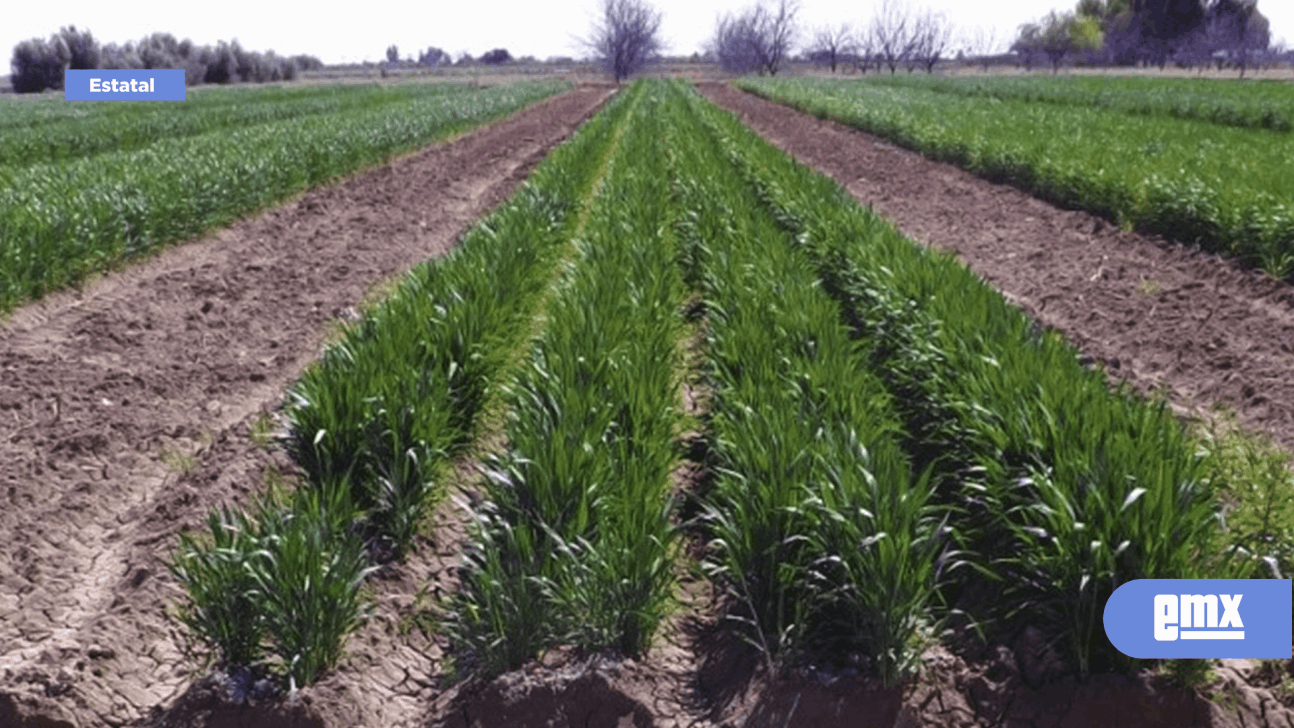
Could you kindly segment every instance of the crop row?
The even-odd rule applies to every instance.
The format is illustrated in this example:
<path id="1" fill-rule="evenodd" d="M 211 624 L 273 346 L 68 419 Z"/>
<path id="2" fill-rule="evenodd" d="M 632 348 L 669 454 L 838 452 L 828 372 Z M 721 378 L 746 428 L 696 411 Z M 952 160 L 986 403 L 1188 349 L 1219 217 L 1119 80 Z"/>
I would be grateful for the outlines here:
<path id="1" fill-rule="evenodd" d="M 1294 131 L 1294 91 L 1285 82 L 1237 83 L 1212 79 L 1185 79 L 1097 76 L 1068 76 L 1063 78 L 1040 76 L 992 76 L 952 77 L 929 75 L 879 75 L 866 81 L 871 84 L 928 90 L 952 95 L 1048 103 L 1069 106 L 1100 107 L 1131 114 L 1201 120 L 1228 126 L 1258 128 L 1284 132 Z"/>
<path id="2" fill-rule="evenodd" d="M 461 589 L 451 605 L 453 639 L 458 669 L 494 673 L 518 666 L 549 648 L 569 644 L 591 652 L 613 649 L 630 656 L 644 653 L 664 616 L 673 591 L 675 540 L 671 478 L 676 463 L 679 414 L 678 348 L 682 322 L 678 312 L 682 290 L 666 225 L 668 190 L 662 159 L 658 93 L 639 85 L 629 92 L 633 106 L 609 168 L 577 240 L 578 252 L 546 309 L 544 328 L 505 394 L 509 411 L 506 452 L 487 461 L 486 502 L 477 509 L 473 541 L 464 557 Z"/>
<path id="3" fill-rule="evenodd" d="M 1100 628 L 1102 606 L 1117 585 L 1136 578 L 1188 578 L 1222 566 L 1205 562 L 1213 527 L 1212 489 L 1203 460 L 1192 450 L 1183 429 L 1163 403 L 1148 403 L 1124 389 L 1109 390 L 1102 372 L 1082 368 L 1072 347 L 1053 332 L 1041 332 L 1030 319 L 956 261 L 912 243 L 853 201 L 830 180 L 794 164 L 729 116 L 708 110 L 712 133 L 726 143 L 730 157 L 817 271 L 863 349 L 863 359 L 886 380 L 904 423 L 906 447 L 917 467 L 934 467 L 935 499 L 946 511 L 946 530 L 957 552 L 940 587 L 946 603 L 970 611 L 989 630 L 1015 627 L 1025 618 L 1044 630 L 1082 672 L 1119 662 Z M 989 592 L 982 587 L 985 577 L 996 583 Z"/>
<path id="4" fill-rule="evenodd" d="M 626 110 L 623 102 L 614 102 L 538 167 L 528 182 L 509 202 L 469 231 L 452 253 L 414 268 L 391 297 L 350 328 L 291 388 L 286 407 L 291 424 L 289 446 L 304 480 L 289 497 L 272 492 L 246 512 L 222 507 L 208 517 L 209 535 L 185 534 L 171 567 L 189 596 L 184 613 L 192 632 L 209 646 L 226 670 L 244 670 L 258 659 L 299 685 L 310 682 L 339 656 L 340 644 L 364 611 L 357 589 L 373 560 L 396 555 L 409 545 L 420 520 L 445 492 L 439 483 L 446 460 L 464 449 L 515 342 L 527 325 L 568 240 Z M 289 574 L 274 565 L 280 563 L 297 564 Z"/>
<path id="5" fill-rule="evenodd" d="M 52 119 L 38 125 L 25 124 L 32 116 L 15 117 L 7 127 L 4 114 L 0 114 L 0 166 L 17 167 L 68 161 L 104 152 L 121 152 L 144 148 L 162 139 L 193 136 L 218 131 L 360 109 L 372 110 L 385 105 L 458 93 L 462 88 L 452 84 L 423 84 L 396 87 L 346 86 L 248 89 L 213 89 L 190 93 L 184 103 L 128 102 L 57 102 L 69 106 L 81 105 L 83 114 Z"/>
<path id="6" fill-rule="evenodd" d="M 502 88 L 432 94 L 429 98 L 264 124 L 196 136 L 164 139 L 136 151 L 98 154 L 62 164 L 43 164 L 20 168 L 0 167 L 0 310 L 65 284 L 120 259 L 143 253 L 159 245 L 191 237 L 306 188 L 465 127 L 478 124 L 560 91 L 565 84 L 541 81 Z"/>
<path id="7" fill-rule="evenodd" d="M 794 659 L 809 654 L 843 661 L 860 654 L 889 682 L 911 669 L 917 656 L 909 647 L 929 624 L 937 546 L 928 478 L 914 472 L 909 457 L 900 447 L 902 430 L 892 398 L 876 373 L 867 368 L 813 266 L 795 250 L 770 210 L 755 196 L 692 107 L 676 92 L 669 145 L 685 260 L 709 310 L 707 344 L 713 401 L 709 432 L 713 488 L 705 498 L 704 519 L 710 546 L 706 569 L 726 590 L 734 607 L 728 614 L 749 628 L 746 635 L 771 659 Z"/>
<path id="8" fill-rule="evenodd" d="M 1197 121 L 1124 114 L 1104 109 L 962 96 L 922 89 L 804 79 L 745 79 L 741 87 L 771 99 L 872 132 L 937 159 L 952 162 L 993 179 L 1006 181 L 1065 206 L 1088 210 L 1124 225 L 1246 260 L 1281 278 L 1294 272 L 1294 177 L 1285 172 L 1294 164 L 1294 140 L 1289 135 L 1258 129 L 1235 129 Z"/>

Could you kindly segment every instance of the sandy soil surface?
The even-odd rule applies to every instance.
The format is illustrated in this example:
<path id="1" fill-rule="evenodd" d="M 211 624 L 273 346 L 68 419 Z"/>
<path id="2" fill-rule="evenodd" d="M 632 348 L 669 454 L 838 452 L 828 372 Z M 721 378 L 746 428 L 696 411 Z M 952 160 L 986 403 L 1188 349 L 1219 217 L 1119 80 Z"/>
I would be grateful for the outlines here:
<path id="1" fill-rule="evenodd" d="M 1235 410 L 1243 423 L 1270 433 L 1288 449 L 1294 444 L 1294 288 L 1253 270 L 1155 238 L 1126 232 L 1091 214 L 1057 208 L 1014 188 L 988 182 L 958 168 L 933 161 L 846 126 L 816 118 L 723 85 L 706 84 L 702 91 L 798 160 L 831 176 L 860 202 L 886 217 L 912 239 L 956 253 L 966 264 L 1039 321 L 1062 332 L 1088 359 L 1103 363 L 1114 378 L 1128 380 L 1143 392 L 1164 389 L 1183 411 L 1219 403 Z"/>
<path id="2" fill-rule="evenodd" d="M 586 86 L 460 138 L 381 166 L 221 231 L 207 239 L 165 251 L 139 265 L 19 310 L 0 326 L 0 558 L 0 725 L 9 711 L 37 711 L 69 725 L 121 725 L 138 720 L 189 682 L 175 625 L 164 613 L 177 594 L 162 562 L 181 527 L 198 525 L 208 506 L 261 489 L 265 467 L 288 468 L 270 448 L 256 448 L 250 433 L 279 405 L 284 387 L 318 354 L 333 321 L 351 315 L 373 286 L 450 247 L 459 233 L 509 194 L 536 163 L 609 96 L 610 88 Z"/>
<path id="3" fill-rule="evenodd" d="M 449 247 L 458 233 L 510 191 L 537 160 L 607 96 L 608 89 L 582 89 L 466 136 L 346 181 L 71 293 L 22 309 L 0 331 L 0 538 L 8 543 L 0 552 L 0 726 L 421 727 L 590 726 L 601 728 L 764 726 L 1012 726 L 1278 726 L 1294 728 L 1294 717 L 1266 687 L 1281 677 L 1241 661 L 1226 662 L 1211 698 L 1170 687 L 1157 678 L 1099 677 L 1083 685 L 1055 675 L 1055 657 L 1023 633 L 1015 643 L 956 654 L 934 647 L 917 684 L 887 691 L 854 674 L 803 670 L 772 683 L 759 671 L 759 660 L 716 630 L 711 586 L 690 576 L 682 580 L 684 608 L 644 660 L 624 661 L 552 651 L 542 661 L 489 682 L 449 685 L 431 606 L 452 585 L 464 518 L 448 503 L 434 536 L 371 582 L 376 614 L 348 643 L 344 663 L 297 698 L 234 706 L 218 680 L 202 676 L 186 657 L 184 636 L 166 613 L 181 596 L 163 566 L 179 529 L 198 526 L 208 506 L 260 491 L 267 472 L 290 472 L 291 465 L 266 434 L 285 387 L 318 352 L 334 320 L 349 316 L 375 283 Z M 869 195 L 925 208 L 925 229 L 904 228 L 925 241 L 948 225 L 968 234 L 972 204 L 941 213 L 942 190 L 955 179 L 961 196 L 987 195 L 995 218 L 984 239 L 1080 235 L 1069 214 L 876 143 L 869 138 L 733 92 L 710 88 L 723 102 L 753 109 L 751 123 L 773 139 L 819 139 L 817 166 L 830 171 L 835 159 L 868 159 L 848 177 L 851 190 L 871 178 Z M 1055 253 L 1028 258 L 1019 252 L 998 262 L 1007 287 L 1009 269 L 1072 268 L 1074 261 Z M 1047 302 L 1040 311 L 1073 310 L 1026 287 L 1011 295 Z M 1176 281 L 1163 261 L 1154 269 L 1170 301 Z M 888 149 L 898 168 L 861 156 L 870 149 Z M 1118 260 L 1088 282 L 1120 280 Z M 693 462 L 680 468 L 680 488 L 699 475 Z M 1250 279 L 1234 271 L 1221 284 Z M 469 479 L 473 463 L 463 462 L 459 474 Z M 1029 227 L 1039 217 L 1056 228 Z"/>

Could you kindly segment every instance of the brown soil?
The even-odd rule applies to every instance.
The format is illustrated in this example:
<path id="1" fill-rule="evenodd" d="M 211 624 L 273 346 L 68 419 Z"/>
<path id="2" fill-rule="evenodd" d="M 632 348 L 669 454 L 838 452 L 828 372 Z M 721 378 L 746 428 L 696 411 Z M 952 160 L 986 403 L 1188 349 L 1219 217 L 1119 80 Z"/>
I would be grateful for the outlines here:
<path id="1" fill-rule="evenodd" d="M 706 84 L 703 92 L 799 161 L 830 175 L 861 203 L 877 211 L 912 239 L 956 253 L 967 265 L 1039 321 L 1062 332 L 1088 359 L 1103 363 L 1112 377 L 1129 381 L 1144 393 L 1164 389 L 1183 411 L 1206 405 L 1225 405 L 1235 410 L 1244 424 L 1270 432 L 1285 448 L 1294 449 L 1294 302 L 1294 287 L 1228 261 L 1152 237 L 1126 232 L 1089 213 L 1059 209 L 1014 188 L 988 182 L 958 168 L 933 161 L 846 126 L 817 118 L 719 84 Z"/>
<path id="2" fill-rule="evenodd" d="M 9 498 L 0 525 L 0 726 L 299 727 L 730 726 L 1278 726 L 1294 728 L 1294 718 L 1266 688 L 1282 676 L 1229 660 L 1208 698 L 1166 686 L 1156 678 L 1097 678 L 1085 684 L 1042 679 L 1055 673 L 1046 653 L 1024 636 L 1014 645 L 956 657 L 939 647 L 928 651 L 921 681 L 902 690 L 885 690 L 854 673 L 805 670 L 769 682 L 755 656 L 715 628 L 715 598 L 708 583 L 685 574 L 680 583 L 684 608 L 646 659 L 626 661 L 554 650 L 539 663 L 486 683 L 448 684 L 431 607 L 436 597 L 452 588 L 464 517 L 452 502 L 442 509 L 436 537 L 370 582 L 377 604 L 373 617 L 350 641 L 339 669 L 293 697 L 235 706 L 218 678 L 204 676 L 186 656 L 183 632 L 167 614 L 181 596 L 163 565 L 181 528 L 198 526 L 209 506 L 260 491 L 267 472 L 291 473 L 291 464 L 265 436 L 286 385 L 316 356 L 337 318 L 350 317 L 375 285 L 428 256 L 443 252 L 470 222 L 505 197 L 541 156 L 607 97 L 610 90 L 584 88 L 460 138 L 319 191 L 199 242 L 167 251 L 129 270 L 21 310 L 0 329 L 0 494 Z M 1029 218 L 1050 220 L 1063 241 L 1071 215 L 887 147 L 893 159 L 883 180 L 851 172 L 851 190 L 865 178 L 896 200 L 912 187 L 911 209 L 927 209 L 925 229 L 904 228 L 926 241 L 951 224 L 968 236 L 970 203 L 951 217 L 919 192 L 958 183 L 961 195 L 986 194 L 995 217 L 984 238 L 1041 236 Z M 820 168 L 876 147 L 870 139 L 716 87 L 708 92 L 759 111 L 754 124 L 776 141 L 779 127 L 793 140 L 832 130 Z M 1172 253 L 1153 270 L 1165 292 L 1196 290 L 1173 279 Z M 1229 296 L 1249 274 L 1234 272 L 1208 280 Z M 705 473 L 685 461 L 678 486 L 690 490 Z M 1026 287 L 1016 298 L 1038 296 L 1043 314 L 1068 308 Z M 1079 263 L 1048 253 L 1026 260 L 1066 269 Z M 1087 282 L 1111 282 L 1125 262 L 1111 253 L 1106 273 Z M 689 409 L 704 408 L 705 394 L 685 388 Z M 469 480 L 473 463 L 460 463 L 459 478 Z M 1009 291 L 1007 256 L 998 261 Z"/>

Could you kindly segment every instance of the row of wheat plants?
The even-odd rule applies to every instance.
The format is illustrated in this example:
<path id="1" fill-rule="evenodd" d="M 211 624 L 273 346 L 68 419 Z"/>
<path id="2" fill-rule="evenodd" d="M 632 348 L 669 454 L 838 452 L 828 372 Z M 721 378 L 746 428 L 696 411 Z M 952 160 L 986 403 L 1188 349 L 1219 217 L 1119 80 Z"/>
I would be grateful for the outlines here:
<path id="1" fill-rule="evenodd" d="M 608 650 L 631 656 L 644 654 L 672 598 L 675 547 L 671 477 L 677 459 L 680 413 L 679 357 L 681 284 L 672 259 L 673 243 L 664 222 L 668 192 L 662 161 L 659 90 L 638 82 L 630 91 L 633 107 L 583 228 L 577 234 L 577 252 L 544 312 L 544 327 L 504 396 L 509 409 L 506 452 L 487 460 L 488 477 L 461 573 L 461 589 L 449 605 L 457 671 L 461 674 L 489 675 L 518 666 L 549 648 L 565 644 L 591 652 Z"/>
<path id="2" fill-rule="evenodd" d="M 167 137 L 131 151 L 108 151 L 67 161 L 0 167 L 0 310 L 72 282 L 119 259 L 139 254 L 165 243 L 186 239 L 305 189 L 461 129 L 513 111 L 568 87 L 559 82 L 536 82 L 498 88 L 435 93 L 393 104 L 379 104 L 187 136 Z"/>
<path id="3" fill-rule="evenodd" d="M 1017 186 L 1065 206 L 1088 210 L 1124 225 L 1239 258 L 1281 278 L 1294 274 L 1294 176 L 1287 173 L 1294 164 L 1294 135 L 1265 129 L 1233 128 L 1196 120 L 1126 114 L 1106 109 L 1019 100 L 963 96 L 917 88 L 808 79 L 746 79 L 741 86 L 772 99 L 864 129 L 935 158 Z"/>
<path id="4" fill-rule="evenodd" d="M 53 118 L 38 111 L 41 102 L 25 100 L 0 106 L 0 166 L 18 168 L 44 163 L 65 162 L 106 152 L 123 152 L 144 148 L 162 139 L 192 136 L 262 124 L 365 109 L 458 93 L 462 86 L 443 83 L 393 87 L 349 85 L 294 87 L 227 88 L 190 89 L 184 103 L 129 102 L 54 101 L 62 107 L 65 115 Z"/>
<path id="5" fill-rule="evenodd" d="M 1102 372 L 1082 368 L 1072 347 L 1053 332 L 1045 332 L 955 260 L 910 243 L 872 213 L 859 207 L 831 180 L 798 166 L 725 113 L 704 108 L 712 133 L 725 141 L 730 154 L 817 270 L 875 370 L 881 372 L 899 404 L 914 459 L 935 466 L 939 502 L 955 512 L 948 525 L 962 550 L 953 562 L 970 568 L 952 570 L 945 593 L 1000 636 L 1029 623 L 1041 628 L 1083 674 L 1121 662 L 1101 628 L 1102 607 L 1116 586 L 1133 579 L 1236 575 L 1247 572 L 1210 560 L 1216 522 L 1207 468 L 1164 403 L 1148 403 L 1124 389 L 1109 390 Z"/>
<path id="6" fill-rule="evenodd" d="M 168 566 L 188 596 L 179 614 L 194 640 L 209 651 L 206 660 L 231 674 L 253 668 L 259 673 L 271 673 L 292 689 L 312 683 L 339 660 L 346 636 L 360 624 L 369 610 L 360 589 L 371 568 L 363 543 L 349 527 L 352 508 L 345 490 L 335 489 L 326 494 L 302 490 L 290 495 L 271 491 L 245 511 L 225 506 L 208 513 L 206 534 L 181 533 L 179 547 Z"/>
<path id="7" fill-rule="evenodd" d="M 774 666 L 805 659 L 868 660 L 888 683 L 904 677 L 918 664 L 921 637 L 929 627 L 939 544 L 927 477 L 915 470 L 901 448 L 900 420 L 882 380 L 869 370 L 812 266 L 793 250 L 789 236 L 757 198 L 676 87 L 670 118 L 670 160 L 685 262 L 708 310 L 706 341 L 713 400 L 709 431 L 713 490 L 705 496 L 704 519 L 709 545 L 706 567 L 726 594 L 726 613 Z"/>
<path id="8" fill-rule="evenodd" d="M 408 546 L 422 518 L 440 494 L 437 465 L 460 449 L 470 436 L 483 400 L 499 378 L 500 365 L 532 314 L 540 290 L 558 263 L 558 248 L 568 238 L 580 206 L 624 116 L 624 103 L 614 102 L 539 166 L 526 185 L 506 204 L 467 233 L 453 253 L 415 268 L 388 301 L 372 310 L 292 386 L 287 407 L 292 424 L 291 447 L 306 481 L 289 494 L 274 488 L 245 511 L 223 506 L 208 515 L 208 533 L 184 533 L 170 567 L 188 596 L 181 613 L 193 637 L 208 649 L 214 662 L 233 674 L 254 664 L 284 677 L 289 684 L 306 685 L 338 661 L 345 636 L 359 624 L 366 610 L 360 588 L 375 556 Z"/>
<path id="9" fill-rule="evenodd" d="M 1287 132 L 1294 130 L 1294 92 L 1286 82 L 1236 83 L 1212 79 L 1158 78 L 1127 76 L 992 76 L 958 77 L 927 75 L 877 75 L 866 81 L 874 84 L 925 89 L 947 94 L 1056 104 L 1070 106 L 1095 106 L 1130 114 L 1200 120 L 1227 126 L 1258 128 Z"/>
<path id="10" fill-rule="evenodd" d="M 524 331 L 570 236 L 583 200 L 627 110 L 620 98 L 579 132 L 574 140 L 554 151 L 508 203 L 468 232 L 451 253 L 414 268 L 394 294 L 352 327 L 290 388 L 287 414 L 291 424 L 290 449 L 308 482 L 317 487 L 344 480 L 354 492 L 357 506 L 367 512 L 371 533 L 399 551 L 408 546 L 423 513 L 436 502 L 435 473 L 442 462 L 472 441 L 475 421 L 515 339 Z"/>

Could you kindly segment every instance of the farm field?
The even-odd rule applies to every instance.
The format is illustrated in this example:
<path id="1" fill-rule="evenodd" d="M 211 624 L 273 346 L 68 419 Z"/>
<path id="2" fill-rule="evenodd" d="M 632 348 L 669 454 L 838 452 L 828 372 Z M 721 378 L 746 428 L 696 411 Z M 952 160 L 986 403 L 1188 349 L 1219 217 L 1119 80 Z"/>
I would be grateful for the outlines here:
<path id="1" fill-rule="evenodd" d="M 187 663 L 179 659 L 177 633 L 164 612 L 176 595 L 160 561 L 173 550 L 178 527 L 201 525 L 207 507 L 262 487 L 262 469 L 276 466 L 276 457 L 251 445 L 250 431 L 268 432 L 267 419 L 282 402 L 283 390 L 316 355 L 333 322 L 344 320 L 383 280 L 451 247 L 457 234 L 510 193 L 544 155 L 602 103 L 609 90 L 591 87 L 569 93 L 450 143 L 366 172 L 345 184 L 308 192 L 292 203 L 221 231 L 198 244 L 165 250 L 137 267 L 95 281 L 79 292 L 56 293 L 13 312 L 4 322 L 0 384 L 4 413 L 0 480 L 7 506 L 1 527 L 10 545 L 0 555 L 1 595 L 0 674 L 25 693 L 64 698 L 66 706 L 48 708 L 55 717 L 75 710 L 76 720 L 88 725 L 139 721 L 179 685 L 187 684 Z M 114 651 L 113 668 L 76 667 L 92 645 Z M 61 655 L 70 648 L 82 657 L 48 670 L 39 655 Z M 58 689 L 64 665 L 77 685 Z"/>
<path id="2" fill-rule="evenodd" d="M 1198 459 L 1170 412 L 1107 388 L 1105 376 L 948 256 L 912 244 L 826 179 L 800 168 L 683 83 L 647 82 L 625 88 L 564 145 L 545 153 L 609 94 L 596 88 L 565 94 L 504 121 L 234 226 L 195 251 L 167 250 L 140 267 L 18 310 L 1 334 L 7 378 L 4 478 L 13 508 L 2 533 L 20 548 L 0 567 L 16 629 L 0 634 L 0 668 L 24 687 L 0 692 L 0 717 L 38 715 L 80 724 L 516 725 L 560 721 L 592 725 L 831 725 L 866 714 L 878 725 L 1034 725 L 1050 716 L 1082 725 L 1187 725 L 1283 720 L 1286 713 L 1249 666 L 1219 667 L 1239 706 L 1231 711 L 1147 677 L 1073 684 L 1072 675 L 1117 664 L 1089 619 L 1117 580 L 1222 567 L 1200 558 L 1217 490 L 1233 487 L 1211 458 Z M 228 501 L 250 506 L 285 477 L 341 506 L 328 512 L 367 536 L 385 564 L 366 584 L 375 614 L 350 637 L 342 663 L 293 705 L 221 706 L 222 681 L 191 679 L 182 629 L 165 615 L 184 601 L 165 564 L 181 528 L 203 529 L 208 508 Z M 723 87 L 705 89 L 775 141 L 784 134 L 835 152 L 852 193 L 865 170 L 847 165 L 874 141 Z M 1237 309 L 1289 335 L 1289 300 L 1274 281 L 1262 297 L 1254 276 L 1199 256 L 1169 274 L 1209 279 L 1214 307 L 1233 328 Z M 1006 617 L 989 653 L 927 643 L 949 600 L 991 619 L 994 609 L 1026 599 L 1039 610 L 1028 629 Z M 1004 223 L 993 241 L 1006 260 L 1034 236 L 1024 218 L 1071 222 L 1078 216 L 1022 199 L 992 210 Z M 951 538 L 967 560 L 1016 584 L 1008 603 L 986 597 L 968 568 L 934 586 Z M 1239 378 L 1271 362 L 1280 341 L 1233 353 Z M 543 157 L 520 192 L 450 243 Z M 767 659 L 787 660 L 783 681 L 767 683 L 756 668 Z M 914 193 L 897 184 L 866 190 L 878 205 Z M 913 185 L 949 184 L 935 164 L 911 174 Z M 915 693 L 886 685 L 923 664 Z M 434 507 L 435 529 L 410 538 L 410 528 Z M 1079 338 L 1111 327 L 1091 319 L 1072 323 Z M 365 288 L 435 252 L 397 282 Z M 965 195 L 1002 193 L 970 177 Z M 485 680 L 452 686 L 448 667 Z M 1152 242 L 1121 232 L 1123 245 L 1158 250 Z M 580 657 L 611 648 L 635 658 Z M 454 484 L 468 486 L 460 502 L 444 500 Z"/>
<path id="3" fill-rule="evenodd" d="M 1294 179 L 1286 172 L 1294 159 L 1294 137 L 1284 130 L 1230 125 L 1238 120 L 1260 121 L 1266 115 L 1283 118 L 1294 97 L 1294 86 L 1267 83 L 1246 100 L 1225 89 L 1207 98 L 1202 85 L 1164 79 L 1159 94 L 1144 93 L 1145 79 L 1113 81 L 1106 91 L 1097 91 L 1090 80 L 1067 77 L 1046 82 L 1035 79 L 948 79 L 941 82 L 884 78 L 849 82 L 815 79 L 746 79 L 741 87 L 814 114 L 858 127 L 937 159 L 962 166 L 995 181 L 1008 182 L 1061 206 L 1090 211 L 1127 228 L 1161 235 L 1244 261 L 1281 279 L 1294 274 Z M 1162 96 L 1188 86 L 1180 109 Z"/>
<path id="4" fill-rule="evenodd" d="M 561 81 L 544 81 L 481 89 L 449 84 L 420 84 L 386 88 L 378 86 L 203 90 L 170 113 L 147 102 L 108 104 L 47 99 L 0 104 L 0 206 L 0 311 L 160 245 L 191 237 L 325 181 L 498 116 L 569 87 Z"/>
<path id="5" fill-rule="evenodd" d="M 1141 392 L 1168 391 L 1184 412 L 1213 402 L 1232 408 L 1247 425 L 1270 433 L 1288 449 L 1294 449 L 1294 385 L 1286 374 L 1294 363 L 1294 297 L 1288 285 L 1209 256 L 1126 232 L 1089 213 L 1059 210 L 1011 186 L 987 183 L 977 176 L 896 147 L 877 137 L 718 85 L 706 85 L 705 92 L 800 161 L 823 171 L 913 238 L 954 253 L 1042 323 L 1065 333 L 1091 360 L 1102 363 L 1115 378 L 1133 383 Z"/>

